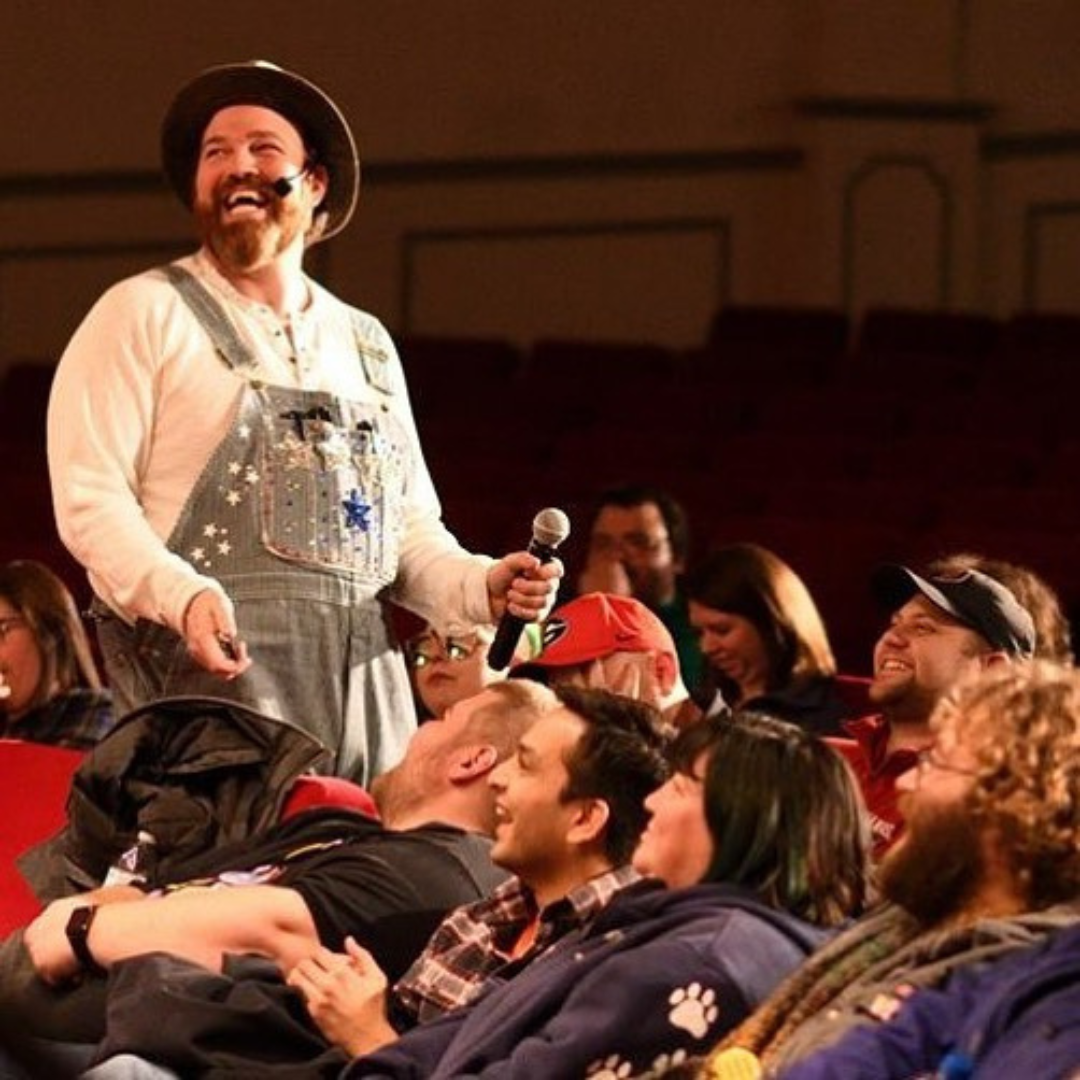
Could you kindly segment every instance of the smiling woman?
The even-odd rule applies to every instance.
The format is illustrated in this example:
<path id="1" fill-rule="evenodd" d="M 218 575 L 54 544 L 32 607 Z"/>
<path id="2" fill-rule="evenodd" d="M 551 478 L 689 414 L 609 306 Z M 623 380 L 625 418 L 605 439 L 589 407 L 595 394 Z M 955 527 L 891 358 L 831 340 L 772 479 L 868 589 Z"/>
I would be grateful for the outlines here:
<path id="1" fill-rule="evenodd" d="M 109 693 L 103 689 L 74 600 L 59 578 L 43 565 L 32 561 L 14 561 L 0 567 L 0 736 L 78 748 L 90 748 L 113 724 L 113 715 Z"/>
<path id="2" fill-rule="evenodd" d="M 850 704 L 836 688 L 836 665 L 822 618 L 806 585 L 790 566 L 770 550 L 752 543 L 738 543 L 717 549 L 691 569 L 684 582 L 691 623 L 699 635 L 701 649 L 716 697 L 708 711 L 714 712 L 723 705 L 755 709 L 799 725 L 819 734 L 838 734 L 840 721 L 850 718 Z"/>

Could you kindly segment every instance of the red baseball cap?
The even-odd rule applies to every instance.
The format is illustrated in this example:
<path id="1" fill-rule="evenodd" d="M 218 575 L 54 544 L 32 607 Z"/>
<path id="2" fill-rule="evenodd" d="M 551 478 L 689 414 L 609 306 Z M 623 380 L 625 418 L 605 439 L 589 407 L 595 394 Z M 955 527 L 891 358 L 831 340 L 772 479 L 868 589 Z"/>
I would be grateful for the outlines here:
<path id="1" fill-rule="evenodd" d="M 514 674 L 523 674 L 526 666 L 556 667 L 575 666 L 619 652 L 657 652 L 667 654 L 677 663 L 677 655 L 673 637 L 658 617 L 640 601 L 632 598 L 597 592 L 581 596 L 557 609 L 544 623 L 542 651 L 537 656 L 514 669 Z"/>

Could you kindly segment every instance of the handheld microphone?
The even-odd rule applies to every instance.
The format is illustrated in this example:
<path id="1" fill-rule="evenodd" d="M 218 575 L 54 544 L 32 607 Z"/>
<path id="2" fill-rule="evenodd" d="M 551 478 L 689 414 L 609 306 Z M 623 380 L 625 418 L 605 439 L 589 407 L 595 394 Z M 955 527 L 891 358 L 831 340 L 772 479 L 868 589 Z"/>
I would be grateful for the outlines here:
<path id="1" fill-rule="evenodd" d="M 297 173 L 290 177 L 283 176 L 272 182 L 270 185 L 271 190 L 281 199 L 285 199 L 292 193 L 294 186 L 308 171 L 308 167 L 306 166 Z"/>
<path id="2" fill-rule="evenodd" d="M 537 513 L 533 521 L 533 535 L 526 551 L 538 558 L 542 564 L 550 563 L 556 556 L 556 549 L 570 534 L 570 523 L 566 514 L 558 508 L 546 508 Z M 493 641 L 488 652 L 487 663 L 492 670 L 503 670 L 509 665 L 526 621 L 506 611 L 501 618 Z"/>

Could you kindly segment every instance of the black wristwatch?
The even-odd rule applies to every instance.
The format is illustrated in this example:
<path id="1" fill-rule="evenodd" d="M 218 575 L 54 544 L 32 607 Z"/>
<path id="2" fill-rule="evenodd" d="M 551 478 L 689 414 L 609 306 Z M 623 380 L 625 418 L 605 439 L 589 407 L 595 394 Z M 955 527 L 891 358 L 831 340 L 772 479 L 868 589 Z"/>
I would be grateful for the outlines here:
<path id="1" fill-rule="evenodd" d="M 83 973 L 103 976 L 107 974 L 106 970 L 95 960 L 89 948 L 88 937 L 90 929 L 98 910 L 98 905 L 88 905 L 75 908 L 70 915 L 65 928 L 66 937 Z"/>

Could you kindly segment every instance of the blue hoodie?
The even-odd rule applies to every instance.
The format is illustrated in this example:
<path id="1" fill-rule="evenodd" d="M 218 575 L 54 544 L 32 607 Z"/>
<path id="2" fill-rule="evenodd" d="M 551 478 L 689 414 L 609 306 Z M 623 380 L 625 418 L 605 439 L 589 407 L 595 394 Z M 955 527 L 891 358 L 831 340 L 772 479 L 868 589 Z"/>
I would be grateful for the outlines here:
<path id="1" fill-rule="evenodd" d="M 780 1074 L 783 1080 L 899 1080 L 917 1075 L 952 1080 L 1061 1080 L 1078 1075 L 1080 1068 L 1080 924 L 1056 933 L 1039 944 L 988 966 L 959 970 L 941 990 L 921 990 L 906 1003 L 892 1023 L 854 1030 L 834 1046 L 812 1056 Z"/>
<path id="2" fill-rule="evenodd" d="M 700 1054 L 743 1018 L 825 938 L 823 932 L 787 914 L 765 906 L 741 890 L 717 883 L 670 890 L 649 882 L 618 895 L 587 929 L 569 936 L 507 981 L 494 980 L 476 1003 L 413 1030 L 392 1045 L 354 1061 L 342 1076 L 448 1080 L 453 1077 L 518 1078 L 526 1080 L 636 1075 L 683 1054 Z"/>

